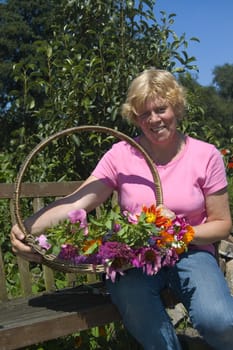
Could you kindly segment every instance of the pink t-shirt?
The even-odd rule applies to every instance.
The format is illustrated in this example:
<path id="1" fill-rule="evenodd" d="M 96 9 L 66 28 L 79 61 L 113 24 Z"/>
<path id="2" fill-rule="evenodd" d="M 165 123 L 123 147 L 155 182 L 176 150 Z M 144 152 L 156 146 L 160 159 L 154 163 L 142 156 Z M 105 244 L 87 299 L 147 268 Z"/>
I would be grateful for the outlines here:
<path id="1" fill-rule="evenodd" d="M 163 194 L 163 204 L 178 215 L 185 217 L 190 224 L 194 226 L 203 223 L 206 219 L 205 196 L 216 192 L 227 186 L 227 183 L 224 164 L 221 154 L 213 145 L 187 136 L 185 146 L 178 156 L 166 165 L 158 165 L 157 168 L 161 181 Z M 134 212 L 140 212 L 142 205 L 149 206 L 156 202 L 155 196 L 154 183 L 150 168 L 140 151 L 136 149 L 125 141 L 120 141 L 112 146 L 112 147 L 101 159 L 92 173 L 92 175 L 102 180 L 109 186 L 118 192 L 120 207 Z M 204 249 L 214 252 L 213 245 L 199 246 L 198 249 Z"/>

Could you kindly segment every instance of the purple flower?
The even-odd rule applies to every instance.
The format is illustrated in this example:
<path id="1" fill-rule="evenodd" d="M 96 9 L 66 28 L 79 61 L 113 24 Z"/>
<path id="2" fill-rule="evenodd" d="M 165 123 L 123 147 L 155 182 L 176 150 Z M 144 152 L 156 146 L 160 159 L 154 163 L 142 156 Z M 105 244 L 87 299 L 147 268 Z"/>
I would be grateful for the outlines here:
<path id="1" fill-rule="evenodd" d="M 123 276 L 124 275 L 124 271 L 123 273 L 122 269 L 120 269 L 112 268 L 111 266 L 107 266 L 106 269 L 106 279 L 109 279 L 110 278 L 112 282 L 116 282 L 115 281 L 117 274 L 117 273 Z"/>
<path id="2" fill-rule="evenodd" d="M 76 255 L 74 258 L 75 265 L 76 264 L 90 264 L 97 265 L 102 263 L 101 258 L 97 255 L 99 254 L 92 254 L 90 255 Z"/>
<path id="3" fill-rule="evenodd" d="M 166 254 L 164 254 L 162 262 L 162 266 L 174 266 L 178 259 L 179 259 L 178 255 L 175 250 L 174 248 L 171 248 L 166 250 Z"/>
<path id="4" fill-rule="evenodd" d="M 37 243 L 38 241 L 39 246 L 46 250 L 50 249 L 51 245 L 48 241 L 46 236 L 43 234 L 42 234 L 36 238 Z"/>
<path id="5" fill-rule="evenodd" d="M 68 213 L 68 216 L 71 223 L 74 224 L 79 222 L 80 224 L 80 226 L 79 227 L 84 229 L 84 235 L 87 235 L 88 233 L 87 212 L 83 209 L 77 209 L 79 210 L 74 210 Z"/>
<path id="6" fill-rule="evenodd" d="M 122 226 L 118 223 L 114 223 L 113 227 L 113 231 L 116 233 L 120 231 L 121 227 Z"/>
<path id="7" fill-rule="evenodd" d="M 74 261 L 75 258 L 78 253 L 77 250 L 77 248 L 70 244 L 63 244 L 61 247 L 60 253 L 58 254 L 58 258 L 60 259 Z"/>
<path id="8" fill-rule="evenodd" d="M 148 247 L 142 247 L 137 250 L 137 253 L 132 261 L 133 266 L 138 268 L 142 267 L 144 272 L 148 275 L 153 275 L 157 273 L 161 267 L 161 254 L 156 248 Z"/>
<path id="9" fill-rule="evenodd" d="M 130 247 L 123 243 L 119 242 L 106 242 L 100 246 L 99 249 L 98 256 L 101 260 L 103 265 L 105 265 L 106 273 L 106 277 L 111 279 L 114 283 L 116 276 L 117 272 L 118 273 L 122 275 L 124 274 L 123 271 L 124 268 L 129 265 L 134 256 L 133 251 Z"/>
<path id="10" fill-rule="evenodd" d="M 128 261 L 133 257 L 133 254 L 131 248 L 124 243 L 119 242 L 115 242 L 107 241 L 99 247 L 99 255 L 102 259 L 103 261 L 108 260 L 112 260 L 116 258 L 120 258 L 124 259 Z"/>

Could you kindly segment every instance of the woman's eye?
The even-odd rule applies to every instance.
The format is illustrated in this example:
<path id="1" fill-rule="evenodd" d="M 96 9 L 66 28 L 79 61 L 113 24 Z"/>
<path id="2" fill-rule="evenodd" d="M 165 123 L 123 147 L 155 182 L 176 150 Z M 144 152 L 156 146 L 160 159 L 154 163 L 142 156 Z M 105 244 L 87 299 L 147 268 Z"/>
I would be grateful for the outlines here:
<path id="1" fill-rule="evenodd" d="M 139 119 L 144 120 L 148 119 L 152 113 L 153 112 L 158 115 L 162 114 L 166 112 L 167 108 L 168 107 L 164 106 L 162 107 L 158 107 L 150 111 L 147 111 L 139 115 Z"/>
<path id="2" fill-rule="evenodd" d="M 167 112 L 166 111 L 166 107 L 162 107 L 160 108 L 156 111 L 159 115 L 160 114 Z"/>
<path id="3" fill-rule="evenodd" d="M 151 112 L 146 112 L 144 113 L 140 115 L 139 114 L 139 118 L 143 120 L 144 119 L 146 119 L 150 116 Z"/>

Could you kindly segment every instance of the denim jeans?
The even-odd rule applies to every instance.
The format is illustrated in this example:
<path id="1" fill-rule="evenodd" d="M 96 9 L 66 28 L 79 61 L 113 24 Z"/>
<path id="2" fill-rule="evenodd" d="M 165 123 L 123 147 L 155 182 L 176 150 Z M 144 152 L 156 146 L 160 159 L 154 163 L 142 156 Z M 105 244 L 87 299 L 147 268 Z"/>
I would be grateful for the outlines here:
<path id="1" fill-rule="evenodd" d="M 193 325 L 203 337 L 214 349 L 221 350 L 233 350 L 233 298 L 230 294 L 227 284 L 214 256 L 207 252 L 203 251 L 191 251 L 184 254 L 174 267 L 161 269 L 155 276 L 148 276 L 139 269 L 131 269 L 125 272 L 125 276 L 119 276 L 115 282 L 106 281 L 106 285 L 110 293 L 113 302 L 118 308 L 123 320 L 125 326 L 128 330 L 143 347 L 146 350 L 181 350 L 174 328 L 161 300 L 160 295 L 160 291 L 166 286 L 170 286 L 180 299 L 186 308 L 188 312 Z"/>

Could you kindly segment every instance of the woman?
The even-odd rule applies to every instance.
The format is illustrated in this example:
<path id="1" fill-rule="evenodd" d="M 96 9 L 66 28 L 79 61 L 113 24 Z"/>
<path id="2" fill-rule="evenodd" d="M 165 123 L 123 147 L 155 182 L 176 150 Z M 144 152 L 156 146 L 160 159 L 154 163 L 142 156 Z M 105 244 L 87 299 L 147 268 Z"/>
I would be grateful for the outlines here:
<path id="1" fill-rule="evenodd" d="M 204 338 L 215 349 L 233 350 L 233 299 L 214 256 L 214 243 L 228 236 L 232 225 L 228 199 L 226 175 L 221 155 L 213 145 L 194 139 L 179 132 L 177 126 L 184 113 L 185 101 L 183 90 L 171 73 L 162 70 L 150 69 L 143 72 L 132 81 L 126 100 L 122 108 L 122 115 L 138 126 L 142 133 L 135 139 L 146 150 L 157 166 L 163 189 L 164 205 L 179 215 L 183 216 L 194 228 L 194 238 L 188 252 L 183 254 L 174 267 L 161 269 L 155 276 L 148 276 L 139 269 L 131 269 L 113 283 L 110 279 L 105 282 L 113 300 L 122 316 L 125 325 L 134 337 L 143 345 L 144 349 L 172 350 L 181 349 L 178 339 L 160 297 L 160 292 L 167 284 L 171 287 L 186 307 L 193 324 Z M 154 203 L 155 194 L 152 176 L 145 160 L 137 150 L 122 140 L 115 144 L 104 156 L 81 188 L 69 196 L 53 203 L 26 220 L 25 225 L 30 232 L 37 233 L 67 217 L 68 212 L 74 209 L 83 208 L 90 211 L 109 197 L 114 190 L 118 191 L 121 208 L 137 212 L 142 205 L 149 206 Z M 40 261 L 40 257 L 22 242 L 23 234 L 16 225 L 11 230 L 11 238 L 14 252 L 29 260 Z"/>

